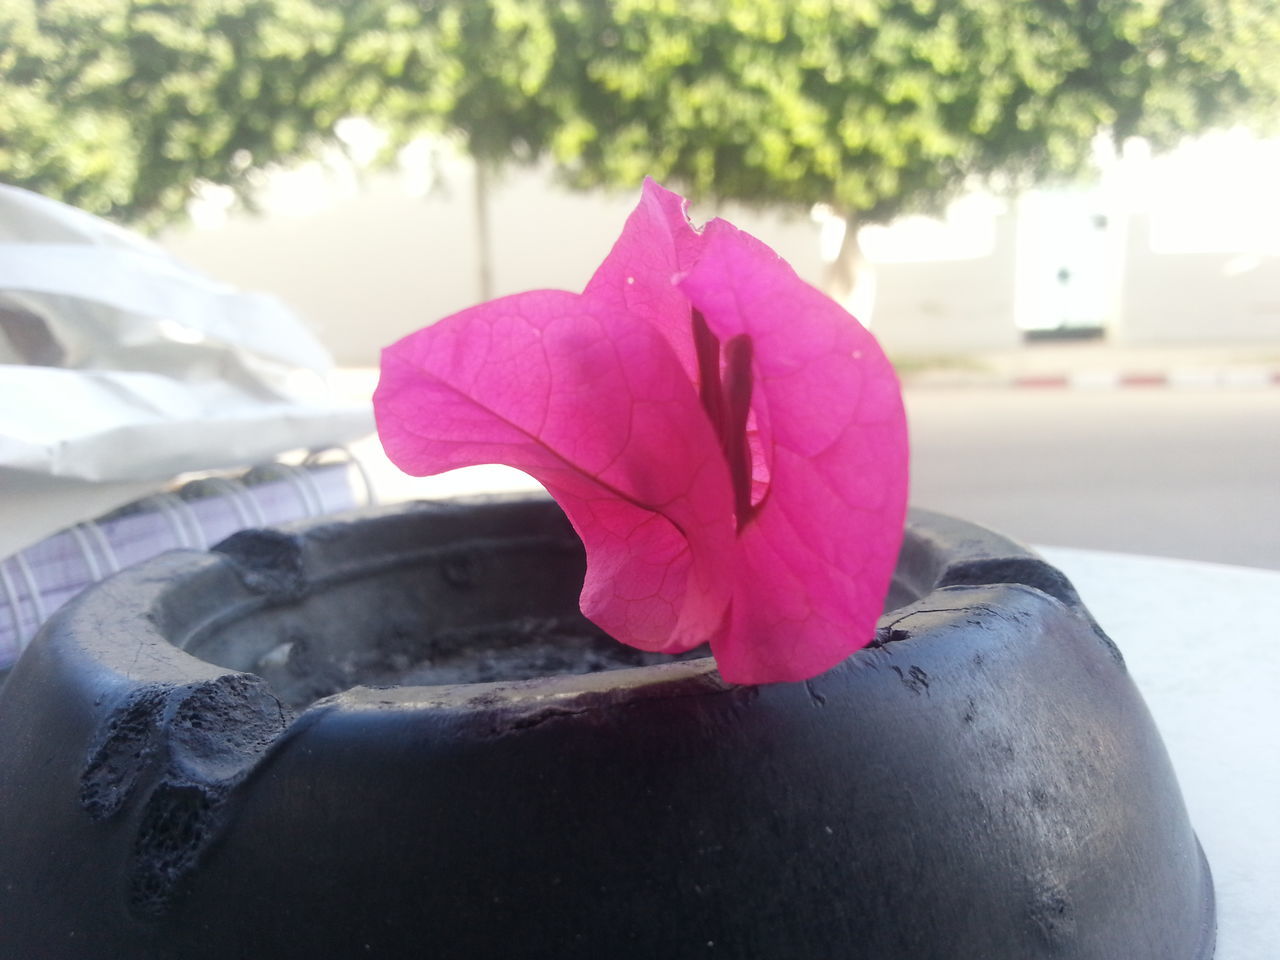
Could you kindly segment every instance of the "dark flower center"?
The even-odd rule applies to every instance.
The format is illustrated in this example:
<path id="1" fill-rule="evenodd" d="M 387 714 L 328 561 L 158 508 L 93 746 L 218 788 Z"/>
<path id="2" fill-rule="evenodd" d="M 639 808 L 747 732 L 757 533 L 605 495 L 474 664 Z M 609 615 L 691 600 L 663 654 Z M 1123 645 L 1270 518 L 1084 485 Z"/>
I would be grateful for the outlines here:
<path id="1" fill-rule="evenodd" d="M 740 531 L 752 515 L 752 460 L 747 431 L 753 385 L 752 363 L 753 345 L 750 337 L 744 334 L 733 336 L 723 346 L 723 371 L 721 359 L 722 348 L 718 339 L 710 330 L 702 314 L 693 309 L 692 324 L 698 369 L 700 401 L 715 430 L 728 466 L 733 490 L 737 527 Z"/>

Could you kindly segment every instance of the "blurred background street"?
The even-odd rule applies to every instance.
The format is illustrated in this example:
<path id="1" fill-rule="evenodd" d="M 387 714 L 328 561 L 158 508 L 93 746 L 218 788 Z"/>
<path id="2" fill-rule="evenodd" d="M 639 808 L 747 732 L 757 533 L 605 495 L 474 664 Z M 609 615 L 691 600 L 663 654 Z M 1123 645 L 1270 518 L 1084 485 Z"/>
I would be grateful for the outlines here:
<path id="1" fill-rule="evenodd" d="M 1065 389 L 909 386 L 905 392 L 912 442 L 912 505 L 966 517 L 1027 543 L 1099 549 L 1280 569 L 1280 389 L 1274 387 Z M 507 467 L 477 467 L 430 479 L 407 477 L 385 460 L 375 437 L 354 445 L 382 500 L 396 500 L 532 488 L 533 482 Z M 352 397 L 371 390 L 375 372 L 346 370 L 344 380 Z"/>
<path id="2" fill-rule="evenodd" d="M 190 266 L 228 311 L 218 325 L 171 308 L 145 310 L 151 342 L 142 350 L 136 325 L 99 337 L 106 355 L 74 345 L 85 324 L 60 311 L 98 295 L 120 308 L 114 282 L 89 281 L 80 259 L 98 257 L 106 277 L 147 285 L 107 256 L 121 238 L 96 227 L 74 270 L 38 280 L 81 227 L 32 232 L 15 214 L 0 226 L 11 259 L 0 284 L 0 361 L 15 376 L 64 367 L 85 376 L 173 372 L 159 360 L 213 351 L 186 371 L 191 381 L 246 381 L 232 330 L 261 347 L 274 332 L 225 299 L 222 285 L 267 294 L 297 322 L 251 369 L 272 384 L 249 392 L 266 406 L 292 396 L 324 435 L 331 401 L 358 404 L 364 430 L 379 348 L 450 313 L 492 297 L 537 288 L 581 290 L 617 235 L 647 175 L 688 196 L 695 223 L 720 215 L 761 239 L 874 332 L 904 377 L 913 438 L 913 502 L 966 516 L 1026 541 L 1280 568 L 1280 20 L 1273 0 L 1042 4 L 1037 0 L 959 0 L 943 4 L 784 2 L 670 4 L 520 0 L 399 0 L 56 4 L 0 3 L 0 178 L 16 211 L 42 197 L 70 204 L 70 214 L 143 230 L 156 242 L 130 248 Z M 244 468 L 313 441 L 290 412 L 259 411 L 284 437 L 245 429 L 260 441 L 176 461 L 145 442 L 122 452 L 120 475 L 82 469 L 90 494 L 118 479 L 117 499 L 164 487 L 190 471 Z M 398 476 L 370 437 L 355 443 L 383 500 L 528 484 L 500 466 L 426 481 Z M 38 475 L 16 459 L 0 499 L 20 521 L 37 514 L 16 493 Z M 106 509 L 77 487 L 80 520 Z M 145 416 L 172 416 L 178 404 L 146 403 Z M 36 446 L 58 452 L 65 437 L 40 437 Z"/>
<path id="3" fill-rule="evenodd" d="M 913 442 L 912 503 L 964 516 L 1030 543 L 1081 547 L 1280 568 L 1280 389 L 1179 390 L 1134 388 L 1103 390 L 918 389 L 906 392 Z"/>

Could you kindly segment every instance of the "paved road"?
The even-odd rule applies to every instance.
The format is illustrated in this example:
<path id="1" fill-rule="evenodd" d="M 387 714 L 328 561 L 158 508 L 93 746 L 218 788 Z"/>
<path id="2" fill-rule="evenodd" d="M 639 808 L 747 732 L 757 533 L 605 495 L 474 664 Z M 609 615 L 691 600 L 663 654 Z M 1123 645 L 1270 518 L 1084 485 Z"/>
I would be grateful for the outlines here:
<path id="1" fill-rule="evenodd" d="M 1280 389 L 1188 391 L 1140 388 L 1100 391 L 927 388 L 907 391 L 913 436 L 913 503 L 964 516 L 1031 543 L 1113 550 L 1280 569 Z M 482 467 L 434 478 L 406 478 L 387 463 L 373 438 L 355 446 L 370 470 L 382 501 L 490 490 L 528 488 L 529 479 L 505 467 Z"/>
<path id="2" fill-rule="evenodd" d="M 913 504 L 959 514 L 1031 543 L 1134 552 L 1280 569 L 1280 390 L 1111 390 L 1107 391 L 919 389 L 906 395 L 913 436 Z"/>

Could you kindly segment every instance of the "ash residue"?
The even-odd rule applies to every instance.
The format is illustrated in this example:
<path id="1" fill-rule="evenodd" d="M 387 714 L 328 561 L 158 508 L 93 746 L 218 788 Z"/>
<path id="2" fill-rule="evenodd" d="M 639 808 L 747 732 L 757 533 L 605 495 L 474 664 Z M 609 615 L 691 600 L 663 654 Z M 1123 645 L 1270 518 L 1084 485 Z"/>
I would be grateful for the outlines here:
<path id="1" fill-rule="evenodd" d="M 394 629 L 365 645 L 353 644 L 339 656 L 323 656 L 305 636 L 294 636 L 262 658 L 255 671 L 266 679 L 281 698 L 294 709 L 359 684 L 374 686 L 437 685 L 521 680 L 554 675 L 577 675 L 709 656 L 706 646 L 677 655 L 647 652 L 623 645 L 579 617 L 526 617 L 501 623 L 445 630 L 425 636 Z"/>
<path id="2" fill-rule="evenodd" d="M 524 618 L 506 624 L 446 632 L 432 639 L 433 656 L 400 669 L 391 668 L 380 682 L 405 685 L 428 685 L 520 680 L 553 675 L 583 674 L 630 667 L 636 667 L 709 655 L 705 648 L 675 656 L 639 650 L 622 644 L 600 631 L 585 632 L 581 622 L 558 618 Z"/>

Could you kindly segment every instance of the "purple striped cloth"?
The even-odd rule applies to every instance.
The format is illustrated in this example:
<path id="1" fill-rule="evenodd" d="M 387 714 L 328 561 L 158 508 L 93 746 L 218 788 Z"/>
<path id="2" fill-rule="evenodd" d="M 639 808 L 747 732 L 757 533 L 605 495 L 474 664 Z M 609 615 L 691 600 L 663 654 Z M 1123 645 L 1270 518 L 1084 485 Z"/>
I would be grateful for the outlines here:
<path id="1" fill-rule="evenodd" d="M 300 467 L 277 463 L 255 469 L 240 477 L 208 477 L 193 481 L 173 492 L 157 494 L 100 518 L 59 532 L 0 562 L 0 673 L 10 667 L 47 617 L 86 587 L 120 569 L 173 548 L 206 549 L 238 530 L 327 514 L 365 504 L 369 499 L 369 489 L 357 464 L 352 461 Z"/>

